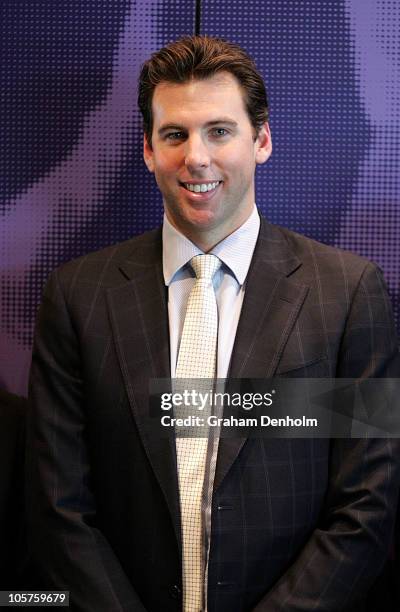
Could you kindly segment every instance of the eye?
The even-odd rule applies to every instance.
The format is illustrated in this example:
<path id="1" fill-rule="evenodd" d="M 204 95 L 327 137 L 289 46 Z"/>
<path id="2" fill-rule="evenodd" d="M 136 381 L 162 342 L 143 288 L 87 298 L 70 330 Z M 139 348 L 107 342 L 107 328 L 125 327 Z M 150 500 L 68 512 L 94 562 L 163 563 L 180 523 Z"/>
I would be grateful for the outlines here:
<path id="1" fill-rule="evenodd" d="M 168 132 L 165 136 L 165 139 L 168 140 L 173 141 L 182 140 L 185 136 L 185 134 L 181 131 L 176 131 L 172 132 Z"/>
<path id="2" fill-rule="evenodd" d="M 227 129 L 222 127 L 214 127 L 211 134 L 217 137 L 223 137 L 227 135 L 229 133 Z"/>

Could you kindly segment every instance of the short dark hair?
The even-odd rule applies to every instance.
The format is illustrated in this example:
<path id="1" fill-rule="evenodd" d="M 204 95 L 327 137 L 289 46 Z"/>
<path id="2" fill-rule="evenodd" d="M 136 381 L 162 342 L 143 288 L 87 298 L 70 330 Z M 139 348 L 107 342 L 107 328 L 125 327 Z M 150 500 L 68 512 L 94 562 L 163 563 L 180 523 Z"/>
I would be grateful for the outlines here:
<path id="1" fill-rule="evenodd" d="M 184 37 L 169 44 L 155 53 L 146 61 L 142 67 L 139 79 L 138 96 L 138 104 L 143 117 L 144 131 L 150 146 L 153 126 L 152 101 L 155 87 L 162 82 L 184 83 L 193 79 L 206 79 L 221 71 L 227 71 L 235 76 L 243 90 L 245 106 L 249 119 L 256 135 L 268 117 L 268 102 L 264 82 L 252 58 L 239 46 L 220 38 L 193 35 Z"/>

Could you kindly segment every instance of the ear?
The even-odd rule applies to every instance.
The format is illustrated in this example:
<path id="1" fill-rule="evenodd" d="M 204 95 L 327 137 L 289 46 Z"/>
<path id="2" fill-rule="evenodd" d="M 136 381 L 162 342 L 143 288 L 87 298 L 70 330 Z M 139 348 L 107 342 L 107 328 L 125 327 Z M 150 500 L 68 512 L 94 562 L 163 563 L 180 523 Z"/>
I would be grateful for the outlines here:
<path id="1" fill-rule="evenodd" d="M 154 168 L 153 151 L 147 139 L 146 134 L 144 134 L 143 149 L 143 155 L 145 163 L 149 171 L 153 173 L 154 172 Z"/>
<path id="2" fill-rule="evenodd" d="M 265 122 L 258 133 L 257 138 L 255 144 L 256 149 L 255 156 L 255 160 L 257 164 L 261 164 L 266 162 L 272 154 L 272 142 L 271 135 L 268 122 Z"/>

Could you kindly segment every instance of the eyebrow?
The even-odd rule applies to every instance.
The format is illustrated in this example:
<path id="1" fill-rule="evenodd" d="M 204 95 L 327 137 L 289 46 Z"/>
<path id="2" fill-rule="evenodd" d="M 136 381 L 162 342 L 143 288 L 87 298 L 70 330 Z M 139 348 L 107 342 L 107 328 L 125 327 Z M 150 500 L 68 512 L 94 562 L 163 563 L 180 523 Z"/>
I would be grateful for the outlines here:
<path id="1" fill-rule="evenodd" d="M 221 117 L 214 120 L 210 121 L 205 124 L 205 127 L 211 127 L 217 125 L 222 125 L 220 124 L 228 125 L 232 127 L 237 127 L 237 122 L 229 118 L 225 117 Z M 178 130 L 183 131 L 187 129 L 179 124 L 166 124 L 168 125 L 161 126 L 158 130 L 158 134 L 161 135 L 170 130 Z"/>

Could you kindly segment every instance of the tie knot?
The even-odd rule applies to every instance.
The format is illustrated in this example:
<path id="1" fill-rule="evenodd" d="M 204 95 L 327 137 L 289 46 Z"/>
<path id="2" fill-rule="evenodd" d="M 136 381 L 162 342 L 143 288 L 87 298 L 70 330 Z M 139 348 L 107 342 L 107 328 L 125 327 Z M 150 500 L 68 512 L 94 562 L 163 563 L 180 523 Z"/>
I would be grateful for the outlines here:
<path id="1" fill-rule="evenodd" d="M 210 254 L 204 254 L 202 255 L 196 255 L 190 260 L 190 264 L 195 273 L 197 279 L 204 279 L 211 280 L 216 272 L 221 266 L 221 260 L 217 256 Z"/>

